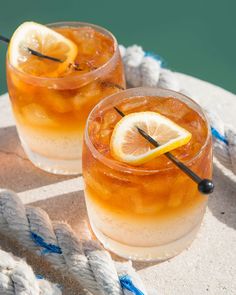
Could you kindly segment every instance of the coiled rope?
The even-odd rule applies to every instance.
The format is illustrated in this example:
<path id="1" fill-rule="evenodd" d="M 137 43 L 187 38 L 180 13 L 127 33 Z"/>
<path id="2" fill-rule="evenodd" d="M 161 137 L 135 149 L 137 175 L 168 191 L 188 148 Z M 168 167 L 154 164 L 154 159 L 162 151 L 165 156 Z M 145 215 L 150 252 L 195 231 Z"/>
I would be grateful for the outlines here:
<path id="1" fill-rule="evenodd" d="M 86 242 L 78 239 L 68 224 L 61 222 L 52 222 L 46 212 L 39 208 L 27 206 L 25 208 L 18 196 L 13 191 L 4 190 L 0 192 L 0 233 L 14 239 L 25 248 L 36 254 L 41 255 L 55 268 L 64 273 L 67 273 L 77 280 L 82 286 L 94 295 L 115 295 L 130 294 L 124 282 L 119 278 L 129 277 L 131 282 L 130 286 L 133 287 L 133 294 L 137 295 L 146 294 L 142 283 L 138 275 L 132 267 L 132 263 L 115 263 L 108 252 L 101 248 L 97 242 L 93 241 Z"/>

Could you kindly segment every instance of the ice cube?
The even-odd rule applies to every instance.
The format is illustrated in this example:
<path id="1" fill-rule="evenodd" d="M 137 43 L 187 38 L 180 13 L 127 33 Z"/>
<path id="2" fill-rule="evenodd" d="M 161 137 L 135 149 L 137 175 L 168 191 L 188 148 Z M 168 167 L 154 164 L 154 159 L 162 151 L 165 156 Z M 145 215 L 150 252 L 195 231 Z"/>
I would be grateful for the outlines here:
<path id="1" fill-rule="evenodd" d="M 111 129 L 104 129 L 100 130 L 99 136 L 99 140 L 100 144 L 107 146 L 109 146 L 110 138 L 112 131 Z"/>
<path id="2" fill-rule="evenodd" d="M 108 111 L 110 112 L 105 113 L 103 119 L 103 128 L 113 128 L 118 118 L 118 114 L 112 111 Z"/>
<path id="3" fill-rule="evenodd" d="M 73 103 L 74 109 L 78 111 L 82 111 L 83 107 L 88 101 L 88 97 L 87 97 L 80 93 L 78 93 L 73 99 Z"/>
<path id="4" fill-rule="evenodd" d="M 55 91 L 50 98 L 50 102 L 47 102 L 50 104 L 52 111 L 58 112 L 60 113 L 64 113 L 69 112 L 73 110 L 73 106 L 72 102 L 69 97 L 64 96 L 63 93 L 62 93 Z"/>
<path id="5" fill-rule="evenodd" d="M 152 180 L 148 181 L 149 180 L 143 181 L 141 189 L 143 193 L 143 195 L 151 196 L 155 196 L 156 199 L 160 199 L 162 198 L 169 193 L 169 188 L 168 177 L 163 176 L 163 177 L 162 181 L 158 182 L 154 177 Z M 164 184 L 166 185 L 163 185 Z"/>
<path id="6" fill-rule="evenodd" d="M 73 36 L 76 41 L 80 43 L 84 41 L 87 41 L 94 38 L 94 36 L 95 32 L 93 28 L 85 27 L 83 28 L 78 29 L 80 30 L 74 30 L 73 32 Z"/>
<path id="7" fill-rule="evenodd" d="M 90 134 L 98 134 L 99 130 L 100 132 L 101 125 L 100 123 L 96 121 L 92 121 L 89 125 L 89 130 Z"/>
<path id="8" fill-rule="evenodd" d="M 97 97 L 101 95 L 101 88 L 99 83 L 97 82 L 93 82 L 91 83 L 90 83 L 80 89 L 80 94 L 86 97 L 90 98 Z"/>
<path id="9" fill-rule="evenodd" d="M 100 136 L 100 137 L 104 139 L 104 138 L 107 139 L 110 135 L 112 131 L 113 130 L 107 129 L 103 129 L 102 131 L 101 129 Z"/>
<path id="10" fill-rule="evenodd" d="M 175 121 L 177 121 L 183 118 L 189 111 L 189 109 L 182 103 L 179 100 L 171 98 L 169 99 L 163 99 L 159 104 L 154 107 L 153 106 L 153 111 L 155 111 L 165 116 L 166 116 Z"/>
<path id="11" fill-rule="evenodd" d="M 91 39 L 92 40 L 87 41 L 82 44 L 81 45 L 81 50 L 83 54 L 90 55 L 90 56 L 92 55 L 96 55 L 97 51 L 96 47 L 97 45 L 96 46 L 96 41 Z"/>
<path id="12" fill-rule="evenodd" d="M 148 100 L 144 98 L 136 98 L 135 101 L 132 101 L 132 99 L 128 99 L 130 100 L 126 102 L 122 105 L 122 111 L 125 112 L 129 112 L 133 111 L 132 112 L 136 110 L 137 108 L 140 111 L 144 110 L 142 109 L 146 104 L 147 106 Z"/>
<path id="13" fill-rule="evenodd" d="M 22 108 L 22 114 L 25 120 L 27 120 L 29 124 L 33 125 L 44 126 L 55 126 L 56 124 L 49 116 L 43 107 L 37 104 L 33 103 L 32 104 L 26 105 L 26 106 Z"/>

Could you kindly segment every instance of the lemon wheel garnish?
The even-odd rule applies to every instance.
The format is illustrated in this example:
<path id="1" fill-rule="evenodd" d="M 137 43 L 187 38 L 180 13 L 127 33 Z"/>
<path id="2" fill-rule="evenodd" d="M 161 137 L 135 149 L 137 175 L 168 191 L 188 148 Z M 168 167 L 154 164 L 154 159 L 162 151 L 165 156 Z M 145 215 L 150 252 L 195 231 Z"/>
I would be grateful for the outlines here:
<path id="1" fill-rule="evenodd" d="M 25 22 L 17 28 L 12 37 L 10 43 L 8 53 L 9 61 L 11 65 L 20 70 L 29 74 L 37 76 L 58 77 L 67 70 L 69 65 L 74 62 L 77 54 L 77 46 L 71 41 L 55 31 L 54 30 L 40 24 L 32 22 Z M 48 60 L 34 56 L 29 52 L 28 48 L 32 49 L 46 55 L 57 58 L 63 61 L 62 63 Z"/>
<path id="2" fill-rule="evenodd" d="M 147 162 L 159 156 L 160 155 L 177 148 L 189 142 L 191 138 L 191 134 L 189 132 L 161 114 L 147 111 L 148 112 L 140 112 L 129 114 L 122 118 L 115 127 L 112 134 L 110 144 L 111 153 L 114 158 L 120 161 L 133 165 L 139 165 Z M 156 148 L 138 133 L 137 126 L 143 130 L 160 144 L 160 146 Z"/>

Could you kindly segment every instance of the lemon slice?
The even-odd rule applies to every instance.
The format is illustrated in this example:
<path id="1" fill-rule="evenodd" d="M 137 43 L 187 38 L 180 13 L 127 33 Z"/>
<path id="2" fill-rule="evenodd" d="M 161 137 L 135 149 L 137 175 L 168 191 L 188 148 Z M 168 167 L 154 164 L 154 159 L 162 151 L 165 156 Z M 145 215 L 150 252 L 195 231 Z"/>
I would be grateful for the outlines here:
<path id="1" fill-rule="evenodd" d="M 138 112 L 127 115 L 120 120 L 116 125 L 111 136 L 110 147 L 112 156 L 117 160 L 134 165 L 139 165 L 147 162 L 159 156 L 160 155 L 177 148 L 189 142 L 191 138 L 191 134 L 186 130 L 159 113 L 146 111 L 148 112 Z M 137 129 L 137 126 L 143 130 L 160 144 L 160 146 L 156 148 L 144 138 L 140 134 Z"/>
<path id="2" fill-rule="evenodd" d="M 12 37 L 10 43 L 8 53 L 10 64 L 16 68 L 29 74 L 37 76 L 58 77 L 68 69 L 69 64 L 74 62 L 77 54 L 77 46 L 71 41 L 55 31 L 54 30 L 40 24 L 33 22 L 25 22 L 17 28 Z M 63 61 L 62 63 L 48 60 L 34 56 L 29 52 L 28 48 L 32 49 L 46 55 L 57 58 Z"/>

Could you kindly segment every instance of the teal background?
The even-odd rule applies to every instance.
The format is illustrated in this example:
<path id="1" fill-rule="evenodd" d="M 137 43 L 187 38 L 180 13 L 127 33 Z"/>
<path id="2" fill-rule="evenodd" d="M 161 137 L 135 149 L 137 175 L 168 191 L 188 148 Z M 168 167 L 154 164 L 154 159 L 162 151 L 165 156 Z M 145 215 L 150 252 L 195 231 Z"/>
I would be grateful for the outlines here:
<path id="1" fill-rule="evenodd" d="M 118 42 L 127 46 L 135 43 L 143 46 L 144 50 L 150 50 L 160 55 L 167 61 L 168 67 L 174 70 L 195 76 L 221 86 L 226 89 L 236 93 L 236 1 L 191 0 L 148 0 L 144 1 L 136 0 L 103 1 L 79 0 L 70 1 L 48 0 L 33 1 L 23 0 L 18 1 L 0 0 L 1 5 L 0 12 L 0 33 L 10 37 L 18 25 L 25 21 L 32 20 L 42 23 L 46 23 L 58 21 L 84 21 L 94 23 L 106 27 L 117 37 Z M 6 89 L 5 74 L 5 64 L 6 44 L 0 44 L 0 93 L 4 93 Z"/>

